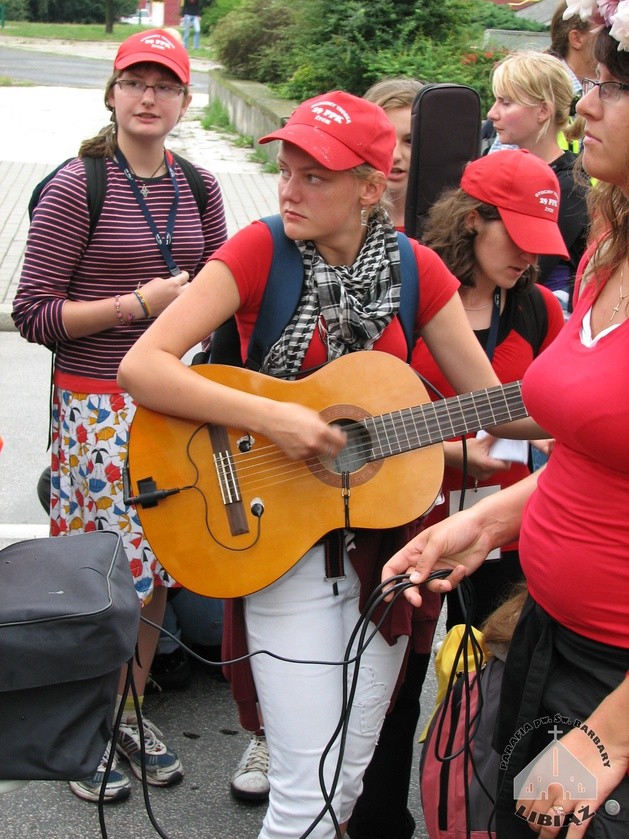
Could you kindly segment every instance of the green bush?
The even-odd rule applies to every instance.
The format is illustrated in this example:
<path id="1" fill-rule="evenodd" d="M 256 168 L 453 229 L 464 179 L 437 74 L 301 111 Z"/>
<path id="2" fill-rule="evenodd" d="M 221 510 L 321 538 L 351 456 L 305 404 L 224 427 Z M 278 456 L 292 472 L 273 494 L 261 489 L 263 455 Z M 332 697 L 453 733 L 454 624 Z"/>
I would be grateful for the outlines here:
<path id="1" fill-rule="evenodd" d="M 286 36 L 292 16 L 293 3 L 288 0 L 243 0 L 236 9 L 220 19 L 210 34 L 211 43 L 215 50 L 217 59 L 235 76 L 269 83 L 281 79 L 283 73 L 274 66 L 274 57 L 283 55 L 287 47 Z"/>
<path id="2" fill-rule="evenodd" d="M 331 89 L 340 88 L 360 95 L 374 82 L 386 76 L 407 75 L 434 82 L 447 81 L 469 84 L 478 90 L 486 107 L 491 101 L 490 78 L 492 66 L 503 53 L 481 49 L 484 28 L 524 28 L 524 24 L 510 10 L 486 0 L 318 0 L 242 0 L 239 6 L 219 20 L 211 35 L 217 58 L 229 72 L 236 76 L 266 83 L 286 98 L 302 100 Z M 528 23 L 528 29 L 545 29 L 539 25 Z"/>
<path id="3" fill-rule="evenodd" d="M 202 30 L 206 35 L 215 27 L 219 20 L 237 8 L 242 4 L 242 0 L 212 0 L 212 2 L 204 8 L 202 8 L 201 21 Z"/>

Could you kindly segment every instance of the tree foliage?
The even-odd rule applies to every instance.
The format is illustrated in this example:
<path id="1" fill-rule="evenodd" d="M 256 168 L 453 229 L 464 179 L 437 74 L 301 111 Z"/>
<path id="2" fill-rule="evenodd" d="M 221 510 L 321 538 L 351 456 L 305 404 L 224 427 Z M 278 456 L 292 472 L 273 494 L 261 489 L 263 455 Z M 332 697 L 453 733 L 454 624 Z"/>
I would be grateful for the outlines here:
<path id="1" fill-rule="evenodd" d="M 408 75 L 427 81 L 448 81 L 469 84 L 477 88 L 486 104 L 490 96 L 489 81 L 491 66 L 501 55 L 482 48 L 484 28 L 524 28 L 524 23 L 506 8 L 484 0 L 318 0 L 241 0 L 237 7 L 218 21 L 211 34 L 218 60 L 235 76 L 267 83 L 288 98 L 301 100 L 333 88 L 340 88 L 360 95 L 375 81 L 385 76 Z M 526 22 L 529 28 L 544 28 L 537 25 Z"/>
<path id="2" fill-rule="evenodd" d="M 126 14 L 131 13 L 137 8 L 137 0 L 23 0 L 28 11 L 25 19 L 35 22 L 58 23 L 78 23 L 82 24 L 99 23 L 105 23 L 108 11 L 113 21 Z"/>

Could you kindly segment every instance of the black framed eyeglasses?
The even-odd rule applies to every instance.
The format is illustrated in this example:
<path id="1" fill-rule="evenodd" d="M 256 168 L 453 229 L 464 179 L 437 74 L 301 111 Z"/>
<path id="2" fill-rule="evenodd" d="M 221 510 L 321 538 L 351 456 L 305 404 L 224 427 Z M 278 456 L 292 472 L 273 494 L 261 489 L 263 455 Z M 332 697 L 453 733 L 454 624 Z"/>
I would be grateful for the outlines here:
<path id="1" fill-rule="evenodd" d="M 584 96 L 590 92 L 598 86 L 599 96 L 602 102 L 615 102 L 619 101 L 622 91 L 629 91 L 629 84 L 613 81 L 609 81 L 601 82 L 586 78 L 582 78 L 582 92 Z"/>
<path id="2" fill-rule="evenodd" d="M 115 83 L 120 87 L 124 94 L 131 98 L 141 98 L 148 89 L 152 89 L 156 99 L 168 101 L 176 99 L 185 90 L 182 86 L 165 83 L 158 83 L 154 85 L 150 85 L 138 80 L 125 79 L 127 80 L 119 80 Z"/>

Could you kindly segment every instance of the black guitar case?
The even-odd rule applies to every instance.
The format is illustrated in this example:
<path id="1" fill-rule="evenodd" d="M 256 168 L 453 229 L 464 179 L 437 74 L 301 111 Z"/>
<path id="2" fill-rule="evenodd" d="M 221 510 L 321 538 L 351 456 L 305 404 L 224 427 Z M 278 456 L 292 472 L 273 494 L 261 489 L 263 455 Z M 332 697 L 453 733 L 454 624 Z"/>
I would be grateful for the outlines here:
<path id="1" fill-rule="evenodd" d="M 436 83 L 424 86 L 417 95 L 412 106 L 411 123 L 411 158 L 405 212 L 405 231 L 406 235 L 420 240 L 429 209 L 444 189 L 458 186 L 465 165 L 480 156 L 482 115 L 480 97 L 477 91 L 469 86 L 446 83 Z"/>

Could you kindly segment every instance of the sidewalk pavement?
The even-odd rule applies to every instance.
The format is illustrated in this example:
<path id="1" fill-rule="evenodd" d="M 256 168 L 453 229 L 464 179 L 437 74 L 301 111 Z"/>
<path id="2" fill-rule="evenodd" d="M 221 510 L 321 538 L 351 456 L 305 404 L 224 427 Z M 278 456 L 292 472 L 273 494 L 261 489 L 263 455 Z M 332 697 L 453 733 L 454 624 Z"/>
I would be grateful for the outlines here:
<path id="1" fill-rule="evenodd" d="M 0 331 L 14 330 L 10 314 L 19 279 L 29 225 L 27 207 L 33 187 L 60 162 L 76 153 L 82 140 L 93 135 L 108 122 L 109 115 L 103 104 L 102 94 L 93 89 L 42 87 L 0 87 L 0 111 L 5 129 L 0 135 Z M 184 119 L 167 140 L 168 147 L 215 174 L 222 188 L 229 235 L 234 233 L 253 219 L 277 212 L 276 176 L 264 173 L 261 165 L 250 160 L 251 149 L 237 147 L 233 142 L 237 135 L 204 130 L 199 122 L 208 103 L 208 93 L 194 93 L 192 103 Z M 116 45 L 109 44 L 95 45 L 82 46 L 84 54 L 94 58 L 113 56 Z M 193 68 L 199 72 L 209 67 L 210 63 L 192 59 Z M 68 44 L 46 45 L 46 51 L 68 50 Z M 21 48 L 33 49 L 32 45 L 19 44 Z"/>

